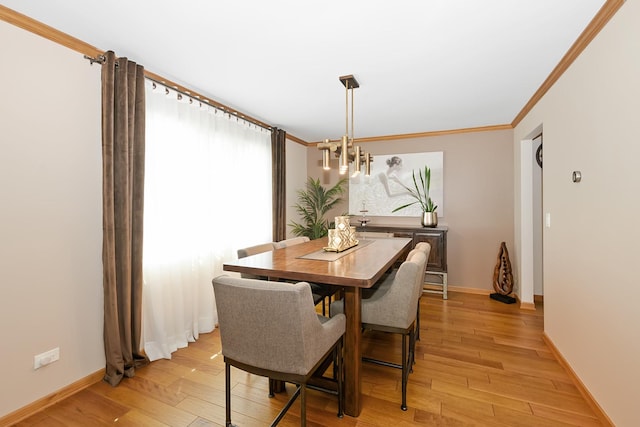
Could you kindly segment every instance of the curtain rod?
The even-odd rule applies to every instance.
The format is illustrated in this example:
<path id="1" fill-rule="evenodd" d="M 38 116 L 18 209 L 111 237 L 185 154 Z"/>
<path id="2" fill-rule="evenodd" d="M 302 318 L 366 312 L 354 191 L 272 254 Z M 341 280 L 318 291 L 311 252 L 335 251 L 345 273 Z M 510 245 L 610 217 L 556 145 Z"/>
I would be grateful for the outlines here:
<path id="1" fill-rule="evenodd" d="M 203 102 L 208 106 L 230 115 L 261 128 L 272 131 L 274 127 L 264 123 L 245 115 L 238 111 L 224 105 L 216 102 L 204 96 L 198 94 L 194 94 L 184 89 L 173 83 L 169 83 L 150 76 L 150 73 L 145 70 L 145 79 L 160 85 L 177 93 L 199 102 Z M 107 58 L 103 55 L 97 55 L 95 58 L 88 55 L 84 55 L 84 58 L 90 61 L 91 66 L 92 64 L 97 63 L 102 65 Z"/>
<path id="2" fill-rule="evenodd" d="M 90 61 L 90 65 L 92 65 L 95 63 L 102 64 L 106 61 L 106 57 L 103 55 L 99 55 L 95 57 L 92 57 L 86 54 L 82 56 L 86 59 Z"/>
<path id="3" fill-rule="evenodd" d="M 145 76 L 146 79 L 167 89 L 174 91 L 180 95 L 183 95 L 195 101 L 203 103 L 208 106 L 230 115 L 261 128 L 272 131 L 273 127 L 252 119 L 237 111 L 223 105 L 217 103 L 213 103 L 208 98 L 193 94 L 189 92 L 168 84 L 164 82 L 148 76 Z"/>

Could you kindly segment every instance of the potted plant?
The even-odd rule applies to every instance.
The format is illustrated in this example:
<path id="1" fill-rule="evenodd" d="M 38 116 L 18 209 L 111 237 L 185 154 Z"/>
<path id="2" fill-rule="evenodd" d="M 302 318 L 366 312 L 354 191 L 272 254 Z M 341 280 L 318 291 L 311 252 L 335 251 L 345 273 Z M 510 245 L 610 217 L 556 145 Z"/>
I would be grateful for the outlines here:
<path id="1" fill-rule="evenodd" d="M 416 178 L 415 169 L 412 173 L 413 177 L 414 188 L 408 187 L 401 183 L 400 183 L 416 201 L 395 208 L 392 212 L 396 212 L 400 210 L 418 203 L 423 211 L 421 222 L 424 227 L 433 227 L 437 226 L 437 205 L 435 205 L 430 197 L 430 190 L 431 172 L 429 167 L 425 165 L 424 170 L 419 170 L 418 178 Z"/>
<path id="2" fill-rule="evenodd" d="M 330 223 L 323 216 L 341 202 L 343 201 L 342 195 L 345 191 L 344 187 L 347 182 L 346 178 L 342 179 L 332 187 L 328 189 L 321 185 L 320 180 L 309 177 L 306 184 L 306 190 L 298 190 L 298 202 L 294 207 L 302 219 L 302 224 L 292 221 L 288 224 L 292 229 L 292 233 L 297 236 L 306 236 L 313 240 L 322 237 L 327 236 Z"/>

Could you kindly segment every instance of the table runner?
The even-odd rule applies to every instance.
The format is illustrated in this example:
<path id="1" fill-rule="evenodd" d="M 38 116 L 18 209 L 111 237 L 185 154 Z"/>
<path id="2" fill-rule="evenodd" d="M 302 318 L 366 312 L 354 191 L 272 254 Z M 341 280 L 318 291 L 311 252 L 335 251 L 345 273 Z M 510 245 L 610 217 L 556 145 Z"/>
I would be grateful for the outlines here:
<path id="1" fill-rule="evenodd" d="M 336 252 L 321 250 L 315 251 L 308 254 L 297 257 L 297 258 L 315 260 L 329 261 L 330 262 L 335 261 L 346 255 L 363 247 L 373 242 L 373 240 L 360 240 L 358 245 L 341 252 Z"/>

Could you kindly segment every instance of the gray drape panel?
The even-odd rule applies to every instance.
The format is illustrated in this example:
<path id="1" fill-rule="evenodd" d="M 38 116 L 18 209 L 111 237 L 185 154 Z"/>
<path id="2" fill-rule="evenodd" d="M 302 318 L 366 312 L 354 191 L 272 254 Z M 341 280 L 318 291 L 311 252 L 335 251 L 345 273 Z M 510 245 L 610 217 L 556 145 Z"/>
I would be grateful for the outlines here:
<path id="1" fill-rule="evenodd" d="M 106 361 L 105 381 L 114 386 L 118 384 L 124 376 L 133 377 L 136 367 L 149 363 L 141 347 L 142 291 L 142 245 L 145 131 L 145 100 L 143 67 L 124 58 L 116 58 L 114 52 L 107 52 L 105 61 L 102 67 L 102 140 L 103 172 L 103 280 L 104 302 L 104 341 Z"/>
<path id="2" fill-rule="evenodd" d="M 273 240 L 278 241 L 286 239 L 286 133 L 283 129 L 272 128 L 271 143 L 272 141 L 272 187 L 273 231 Z"/>

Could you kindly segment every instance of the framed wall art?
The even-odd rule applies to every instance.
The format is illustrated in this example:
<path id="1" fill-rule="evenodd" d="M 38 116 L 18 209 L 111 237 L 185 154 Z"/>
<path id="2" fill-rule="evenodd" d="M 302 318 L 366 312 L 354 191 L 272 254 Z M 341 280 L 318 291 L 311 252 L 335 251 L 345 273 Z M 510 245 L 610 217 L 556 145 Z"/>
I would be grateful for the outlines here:
<path id="1" fill-rule="evenodd" d="M 444 217 L 443 182 L 443 152 L 425 152 L 423 153 L 414 153 L 375 155 L 371 166 L 371 175 L 367 177 L 362 174 L 354 178 L 350 178 L 349 185 L 349 213 L 353 215 L 360 215 L 362 210 L 367 210 L 367 216 L 421 216 L 422 212 L 419 203 L 393 213 L 395 208 L 414 201 L 403 185 L 414 189 L 413 176 L 414 171 L 420 185 L 418 172 L 428 166 L 431 170 L 430 197 L 437 206 L 438 217 Z"/>

